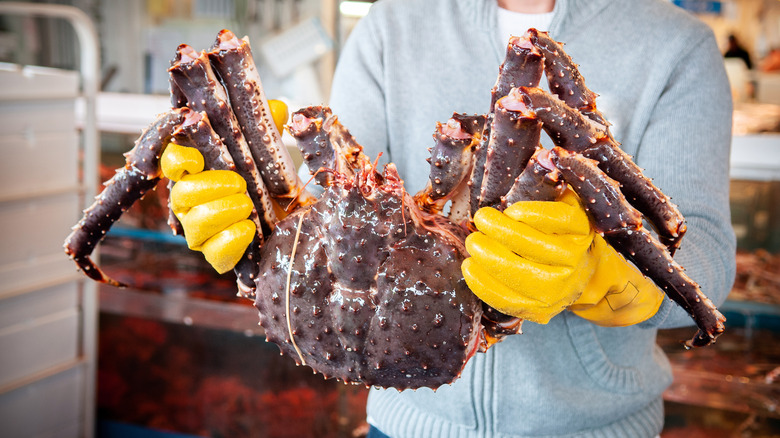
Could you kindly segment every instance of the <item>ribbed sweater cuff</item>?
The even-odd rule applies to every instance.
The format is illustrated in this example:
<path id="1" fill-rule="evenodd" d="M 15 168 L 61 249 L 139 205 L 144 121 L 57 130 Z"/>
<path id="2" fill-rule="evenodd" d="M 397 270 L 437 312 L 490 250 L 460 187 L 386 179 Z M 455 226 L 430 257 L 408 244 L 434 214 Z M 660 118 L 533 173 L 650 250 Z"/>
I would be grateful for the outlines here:
<path id="1" fill-rule="evenodd" d="M 394 391 L 374 390 L 369 410 L 369 423 L 392 438 L 437 438 L 443 437 L 462 438 L 531 438 L 531 436 L 488 433 L 462 427 L 421 412 L 405 403 Z M 621 438 L 627 437 L 651 438 L 659 435 L 663 427 L 664 412 L 663 399 L 659 398 L 633 414 L 602 427 L 570 434 L 554 436 L 533 435 L 533 438 Z"/>

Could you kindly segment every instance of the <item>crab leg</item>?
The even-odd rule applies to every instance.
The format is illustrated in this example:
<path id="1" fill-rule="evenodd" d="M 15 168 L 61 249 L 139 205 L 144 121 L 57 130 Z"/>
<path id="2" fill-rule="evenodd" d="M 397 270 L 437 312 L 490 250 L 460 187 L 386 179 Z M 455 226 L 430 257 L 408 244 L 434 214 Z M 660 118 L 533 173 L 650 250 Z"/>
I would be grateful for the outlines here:
<path id="1" fill-rule="evenodd" d="M 169 87 L 171 103 L 172 108 L 182 108 L 186 107 L 187 101 L 186 97 L 169 75 Z M 167 223 L 171 229 L 172 233 L 175 235 L 183 235 L 184 233 L 183 227 L 171 208 L 170 199 L 168 199 L 168 218 Z M 169 180 L 167 186 L 168 192 L 169 194 L 173 186 L 174 182 Z"/>
<path id="2" fill-rule="evenodd" d="M 473 217 L 474 213 L 480 208 L 480 196 L 484 175 L 484 168 L 487 160 L 488 144 L 491 132 L 490 127 L 492 124 L 493 114 L 489 113 L 487 116 L 485 129 L 483 131 L 481 140 L 474 152 L 473 164 L 471 168 L 468 202 L 469 200 L 469 217 Z"/>
<path id="3" fill-rule="evenodd" d="M 291 135 L 296 139 L 304 160 L 317 181 L 322 187 L 329 187 L 333 180 L 333 171 L 352 176 L 370 160 L 362 152 L 362 147 L 332 113 L 329 107 L 314 106 L 302 109 L 293 113 L 291 123 L 288 128 Z"/>
<path id="4" fill-rule="evenodd" d="M 206 113 L 194 111 L 184 107 L 182 111 L 185 116 L 184 121 L 173 131 L 174 142 L 184 146 L 192 147 L 198 150 L 204 158 L 204 168 L 210 170 L 225 170 L 236 171 L 235 162 L 226 147 L 212 127 Z"/>
<path id="5" fill-rule="evenodd" d="M 431 156 L 428 160 L 430 167 L 429 181 L 425 189 L 415 196 L 415 201 L 425 211 L 432 213 L 440 213 L 444 208 L 447 202 L 460 193 L 467 192 L 466 187 L 468 179 L 472 172 L 471 168 L 475 149 L 480 140 L 485 121 L 485 116 L 471 116 L 455 113 L 445 124 L 437 123 L 436 130 L 434 135 L 435 143 L 430 150 Z M 451 209 L 450 220 L 457 223 L 468 218 L 468 211 L 460 208 Z"/>
<path id="6" fill-rule="evenodd" d="M 512 88 L 523 86 L 538 86 L 543 72 L 543 58 L 539 50 L 533 46 L 527 36 L 518 37 L 512 36 L 508 43 L 505 58 L 499 69 L 499 73 L 495 84 L 491 92 L 491 102 L 481 141 L 475 152 L 474 164 L 470 180 L 469 200 L 470 204 L 470 213 L 473 215 L 479 207 L 493 203 L 482 201 L 483 179 L 487 176 L 486 167 L 490 148 L 489 141 L 494 141 L 491 130 L 494 122 L 496 103 L 510 92 Z M 495 170 L 490 172 L 496 174 Z"/>
<path id="7" fill-rule="evenodd" d="M 520 37 L 516 36 L 510 37 L 508 44 L 505 58 L 499 69 L 497 80 L 491 92 L 491 112 L 497 101 L 510 93 L 511 89 L 522 86 L 533 87 L 538 86 L 543 73 L 544 63 L 544 57 L 539 49 L 535 47 L 528 33 Z"/>
<path id="8" fill-rule="evenodd" d="M 567 187 L 560 172 L 549 159 L 550 151 L 542 147 L 538 147 L 521 173 L 515 180 L 510 190 L 501 199 L 501 204 L 498 208 L 503 210 L 517 202 L 530 200 L 547 201 L 555 201 Z"/>
<path id="9" fill-rule="evenodd" d="M 598 162 L 598 166 L 611 177 L 620 183 L 621 189 L 632 205 L 642 212 L 655 227 L 660 239 L 669 249 L 672 255 L 679 246 L 686 229 L 684 218 L 668 196 L 661 192 L 633 161 L 629 155 L 622 151 L 617 143 L 603 131 L 599 130 L 578 111 L 570 107 L 552 95 L 538 88 L 528 88 L 522 87 L 518 90 L 523 96 L 523 103 L 527 106 L 526 111 L 539 117 L 545 130 L 556 145 L 585 156 Z"/>
<path id="10" fill-rule="evenodd" d="M 168 216 L 167 223 L 171 230 L 173 235 L 180 236 L 184 234 L 183 227 L 181 223 L 172 211 L 171 206 L 170 199 L 168 199 Z M 168 194 L 173 186 L 172 181 L 168 181 Z"/>
<path id="11" fill-rule="evenodd" d="M 84 211 L 84 216 L 66 239 L 64 245 L 65 251 L 86 275 L 96 281 L 122 287 L 126 285 L 110 278 L 103 273 L 90 257 L 94 249 L 115 222 L 119 219 L 123 212 L 157 184 L 161 177 L 159 159 L 175 128 L 184 120 L 186 110 L 173 110 L 159 116 L 140 136 L 132 150 L 125 154 L 126 164 L 105 184 L 105 188 L 96 198 L 95 202 Z"/>
<path id="12" fill-rule="evenodd" d="M 460 224 L 467 222 L 469 218 L 469 201 L 460 197 L 470 193 L 466 190 L 472 170 L 474 152 L 484 130 L 486 116 L 482 115 L 471 116 L 455 113 L 446 124 L 437 123 L 436 131 L 434 135 L 435 145 L 430 149 L 431 157 L 427 160 L 431 166 L 428 185 L 413 198 L 422 211 L 436 215 L 440 213 L 448 201 L 452 201 L 450 208 L 449 219 L 451 223 Z M 484 331 L 479 347 L 479 351 L 484 351 L 507 336 L 521 332 L 522 319 L 503 314 L 484 303 L 481 321 Z"/>
<path id="13" fill-rule="evenodd" d="M 208 53 L 208 57 L 223 83 L 228 94 L 231 106 L 246 139 L 249 148 L 269 193 L 285 208 L 290 209 L 296 207 L 288 204 L 292 202 L 307 204 L 313 202 L 314 197 L 303 189 L 294 164 L 272 119 L 271 112 L 247 39 L 238 39 L 230 30 L 222 30 L 218 35 L 215 43 Z"/>
<path id="14" fill-rule="evenodd" d="M 182 44 L 177 49 L 176 56 L 169 70 L 173 84 L 175 84 L 186 98 L 189 107 L 196 111 L 206 113 L 213 129 L 218 135 L 227 148 L 235 163 L 237 172 L 247 181 L 247 191 L 255 206 L 268 220 L 262 222 L 264 236 L 270 234 L 272 227 L 277 221 L 273 207 L 269 201 L 269 195 L 250 152 L 237 120 L 230 107 L 227 94 L 214 73 L 205 53 L 199 53 L 187 45 Z"/>
<path id="15" fill-rule="evenodd" d="M 501 313 L 495 309 L 483 302 L 482 309 L 481 324 L 484 328 L 481 341 L 479 347 L 479 352 L 485 352 L 492 346 L 500 342 L 506 337 L 510 335 L 522 333 L 522 327 L 523 319 Z"/>
<path id="16" fill-rule="evenodd" d="M 500 205 L 502 196 L 508 192 L 514 181 L 525 167 L 529 159 L 539 145 L 542 128 L 542 124 L 534 114 L 524 113 L 525 106 L 522 102 L 522 97 L 517 95 L 516 88 L 508 95 L 503 97 L 496 103 L 494 116 L 490 132 L 490 139 L 487 145 L 487 154 L 484 166 L 484 175 L 479 200 L 479 207 Z"/>
<path id="17" fill-rule="evenodd" d="M 564 178 L 583 201 L 584 207 L 593 220 L 594 226 L 604 237 L 607 242 L 637 266 L 675 301 L 689 313 L 699 328 L 695 337 L 685 343 L 687 347 L 697 347 L 709 345 L 723 332 L 725 319 L 679 264 L 675 262 L 670 254 L 642 225 L 642 215 L 628 203 L 619 186 L 591 160 L 557 146 L 551 153 L 551 160 L 561 172 Z"/>
<path id="18" fill-rule="evenodd" d="M 600 124 L 606 130 L 609 124 L 605 118 L 597 109 L 595 101 L 598 95 L 590 90 L 585 84 L 577 66 L 572 59 L 563 49 L 563 45 L 549 37 L 548 32 L 541 32 L 535 29 L 529 29 L 524 36 L 540 51 L 544 59 L 544 67 L 550 90 L 554 93 L 569 106 L 578 110 L 590 119 Z M 538 86 L 538 83 L 529 86 L 533 87 Z"/>

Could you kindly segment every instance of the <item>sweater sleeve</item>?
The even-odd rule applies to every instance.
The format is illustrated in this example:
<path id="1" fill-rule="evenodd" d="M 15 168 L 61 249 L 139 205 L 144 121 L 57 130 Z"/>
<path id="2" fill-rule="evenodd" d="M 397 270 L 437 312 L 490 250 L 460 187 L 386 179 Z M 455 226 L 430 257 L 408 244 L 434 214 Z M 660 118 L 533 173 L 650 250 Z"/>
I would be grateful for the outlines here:
<path id="1" fill-rule="evenodd" d="M 734 282 L 736 241 L 731 224 L 729 201 L 729 167 L 731 136 L 732 105 L 730 91 L 721 56 L 711 33 L 707 32 L 706 36 L 680 57 L 652 113 L 636 154 L 636 162 L 646 169 L 646 174 L 654 177 L 654 181 L 679 207 L 687 222 L 687 232 L 675 257 L 691 278 L 699 284 L 703 292 L 718 306 L 724 302 Z M 690 325 L 693 321 L 681 307 L 666 298 L 658 313 L 642 325 L 669 328 Z"/>
<path id="2" fill-rule="evenodd" d="M 389 155 L 387 114 L 386 109 L 382 41 L 380 33 L 374 22 L 375 14 L 370 13 L 357 23 L 340 54 L 331 89 L 330 107 L 341 122 L 364 148 L 364 152 L 370 157 L 375 157 L 381 152 L 383 162 L 392 161 Z"/>

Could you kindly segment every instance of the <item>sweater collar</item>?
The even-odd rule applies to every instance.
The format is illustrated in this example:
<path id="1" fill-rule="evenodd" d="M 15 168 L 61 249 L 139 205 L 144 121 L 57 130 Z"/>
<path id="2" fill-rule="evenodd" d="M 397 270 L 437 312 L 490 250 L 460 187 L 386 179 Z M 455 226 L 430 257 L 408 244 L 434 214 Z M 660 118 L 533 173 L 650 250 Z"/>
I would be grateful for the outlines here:
<path id="1" fill-rule="evenodd" d="M 560 5 L 560 10 L 554 11 L 556 12 L 550 27 L 550 34 L 552 38 L 562 42 L 572 38 L 580 33 L 593 31 L 591 24 L 593 17 L 598 14 L 609 5 L 612 0 L 556 0 L 556 10 Z"/>
<path id="2" fill-rule="evenodd" d="M 553 12 L 553 18 L 551 22 L 549 32 L 552 38 L 559 40 L 564 40 L 568 37 L 588 30 L 588 24 L 591 18 L 607 6 L 611 0 L 556 0 Z M 476 25 L 483 31 L 495 35 L 495 29 L 497 25 L 497 0 L 466 0 L 470 5 Z M 505 49 L 503 41 L 495 47 L 499 56 L 503 58 Z M 492 36 L 491 41 L 497 39 Z"/>

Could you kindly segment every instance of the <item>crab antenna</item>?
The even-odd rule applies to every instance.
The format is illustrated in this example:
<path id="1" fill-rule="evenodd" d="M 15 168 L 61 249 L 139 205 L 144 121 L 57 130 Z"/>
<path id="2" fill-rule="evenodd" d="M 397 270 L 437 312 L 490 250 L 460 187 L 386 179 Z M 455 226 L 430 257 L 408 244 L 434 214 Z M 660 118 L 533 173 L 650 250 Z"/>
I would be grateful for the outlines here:
<path id="1" fill-rule="evenodd" d="M 372 169 L 374 173 L 378 172 L 375 170 L 377 169 L 379 160 L 383 153 L 381 152 L 379 152 L 373 164 L 373 165 Z"/>

